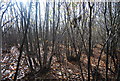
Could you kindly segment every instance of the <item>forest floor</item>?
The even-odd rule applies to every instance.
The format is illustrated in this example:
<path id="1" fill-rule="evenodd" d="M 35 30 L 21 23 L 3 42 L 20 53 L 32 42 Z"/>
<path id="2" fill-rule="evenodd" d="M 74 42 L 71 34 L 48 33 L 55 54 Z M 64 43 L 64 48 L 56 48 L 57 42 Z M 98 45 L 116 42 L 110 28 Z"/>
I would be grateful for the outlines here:
<path id="1" fill-rule="evenodd" d="M 70 61 L 72 62 L 70 62 L 66 59 L 63 60 L 65 61 L 58 61 L 56 57 L 53 58 L 53 61 L 50 69 L 46 74 L 40 75 L 38 74 L 35 79 L 37 79 L 34 81 L 38 81 L 42 79 L 53 80 L 75 80 L 82 81 L 84 76 L 85 81 L 86 79 L 87 81 L 87 55 L 83 53 L 82 55 L 81 53 L 81 57 L 79 62 Z M 2 60 L 2 61 L 4 64 L 2 65 L 3 69 L 2 68 L 3 78 L 9 78 L 14 79 L 14 76 L 13 78 L 16 69 L 13 69 L 17 67 L 16 66 L 17 60 L 13 60 L 13 59 L 18 58 L 18 55 L 16 51 L 15 50 L 11 52 L 16 53 L 15 55 L 6 54 L 5 57 L 4 55 L 1 57 L 4 57 Z M 97 46 L 97 47 L 93 49 L 93 55 L 91 57 L 91 69 L 92 71 L 96 68 L 100 54 L 101 47 L 99 46 Z M 101 79 L 100 81 L 105 78 L 105 66 L 106 68 L 105 62 L 106 56 L 103 54 L 101 58 L 99 69 L 99 77 L 97 78 Z M 27 75 L 27 71 L 28 71 L 27 67 L 23 66 L 21 62 L 21 66 L 20 68 L 21 72 L 21 76 L 26 70 L 25 76 L 19 81 L 33 81 L 32 79 L 28 78 L 32 76 Z M 112 79 L 113 78 L 114 78 L 113 74 L 109 71 L 109 75 L 108 77 Z M 12 59 L 11 58 L 7 59 L 4 59 L 8 57 L 12 57 Z M 92 76 L 91 74 L 91 78 L 92 80 Z M 23 60 L 25 60 L 24 58 Z M 9 60 L 9 64 L 8 62 Z M 113 79 L 112 81 L 114 81 Z M 23 70 L 25 71 L 22 71 Z"/>

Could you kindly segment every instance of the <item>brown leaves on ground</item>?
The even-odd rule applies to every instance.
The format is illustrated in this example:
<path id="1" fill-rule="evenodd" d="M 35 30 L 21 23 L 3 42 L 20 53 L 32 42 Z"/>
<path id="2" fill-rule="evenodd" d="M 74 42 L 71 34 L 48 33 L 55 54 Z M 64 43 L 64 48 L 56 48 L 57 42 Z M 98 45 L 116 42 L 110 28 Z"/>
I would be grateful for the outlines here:
<path id="1" fill-rule="evenodd" d="M 87 55 L 83 53 L 82 52 L 80 59 L 80 60 L 81 61 L 77 62 L 72 61 L 72 62 L 67 61 L 66 57 L 64 56 L 64 61 L 60 59 L 59 61 L 58 61 L 56 56 L 53 57 L 53 59 L 52 64 L 50 69 L 47 73 L 40 76 L 36 76 L 35 80 L 36 79 L 62 79 L 67 80 L 76 79 L 81 81 L 82 79 L 81 70 L 79 70 L 82 69 L 82 72 L 85 79 L 87 79 L 87 61 L 88 63 Z M 6 71 L 1 71 L 4 73 L 3 78 L 10 77 L 13 79 L 14 79 L 13 74 L 15 73 L 16 67 L 17 61 L 16 57 L 17 59 L 18 53 L 14 50 L 10 50 L 12 51 L 10 52 L 14 54 L 6 54 L 7 55 L 3 56 L 2 63 L 5 63 L 3 64 L 2 65 L 2 69 Z M 94 68 L 96 68 L 96 67 L 98 63 L 98 59 L 100 55 L 100 52 L 102 47 L 99 44 L 97 47 L 93 48 L 93 55 L 91 57 L 91 68 L 93 72 Z M 105 54 L 103 53 L 105 52 L 103 52 L 100 63 L 99 69 L 98 70 L 100 75 L 101 73 L 101 77 L 104 78 L 105 76 L 105 71 L 106 63 L 105 65 L 106 58 Z M 27 66 L 27 65 L 23 63 L 19 69 L 20 69 L 21 75 L 20 75 L 21 77 L 23 72 L 24 76 L 26 71 L 28 72 L 29 71 Z M 25 61 L 25 57 L 24 56 L 22 57 L 23 61 Z M 108 72 L 110 76 L 113 76 L 112 75 L 109 70 L 109 72 Z M 10 58 L 8 59 L 4 59 L 8 57 L 11 57 L 11 60 Z M 81 64 L 81 68 L 80 68 L 80 64 Z M 91 78 L 92 80 L 92 76 L 91 74 Z M 108 78 L 112 78 L 113 77 L 110 77 Z M 62 57 L 63 56 L 59 57 L 62 58 Z M 62 55 L 66 55 L 64 54 L 63 54 Z M 16 59 L 16 60 L 12 60 L 15 59 Z M 24 78 L 26 77 L 25 75 Z M 63 45 L 62 47 L 64 47 Z M 111 62 L 110 64 L 112 64 Z M 7 67 L 8 65 L 8 69 Z M 109 60 L 110 62 L 110 59 Z M 112 70 L 112 67 L 111 68 Z"/>

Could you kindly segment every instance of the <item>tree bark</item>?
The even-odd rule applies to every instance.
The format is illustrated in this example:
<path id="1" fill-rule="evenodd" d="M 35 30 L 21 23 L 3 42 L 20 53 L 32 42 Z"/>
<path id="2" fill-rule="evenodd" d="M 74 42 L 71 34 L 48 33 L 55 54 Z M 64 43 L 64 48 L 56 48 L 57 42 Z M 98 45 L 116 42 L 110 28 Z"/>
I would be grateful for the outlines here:
<path id="1" fill-rule="evenodd" d="M 108 60 L 109 48 L 109 40 L 106 45 L 106 81 L 108 81 Z M 105 1 L 105 10 L 104 14 L 105 24 L 107 37 L 109 37 L 109 30 L 107 26 L 106 15 L 107 7 L 107 3 Z"/>
<path id="2" fill-rule="evenodd" d="M 37 17 L 38 9 L 37 10 L 38 6 L 38 2 L 36 2 L 36 13 L 35 17 L 36 21 L 36 32 L 37 38 L 36 42 L 37 40 L 37 45 L 39 57 L 40 69 L 42 67 L 41 62 L 41 58 L 40 45 L 39 41 L 38 28 L 37 27 L 38 23 L 37 25 L 38 19 L 37 20 L 38 15 Z"/>
<path id="3" fill-rule="evenodd" d="M 93 6 L 93 3 L 91 7 L 90 2 L 88 2 L 90 10 L 90 13 L 89 20 L 90 18 L 89 23 L 89 48 L 88 61 L 88 81 L 90 81 L 90 73 L 91 67 L 90 60 L 91 62 L 90 57 L 92 54 L 92 42 L 91 44 L 92 40 L 92 27 L 91 29 L 92 23 L 92 19 L 91 21 L 92 15 L 92 9 L 94 5 Z"/>
<path id="4" fill-rule="evenodd" d="M 44 51 L 43 62 L 43 66 L 46 66 L 47 61 L 48 49 L 48 39 L 49 27 L 49 2 L 46 2 L 46 8 L 45 17 L 46 27 L 45 31 L 46 29 L 45 33 L 46 31 L 45 35 L 44 46 Z"/>

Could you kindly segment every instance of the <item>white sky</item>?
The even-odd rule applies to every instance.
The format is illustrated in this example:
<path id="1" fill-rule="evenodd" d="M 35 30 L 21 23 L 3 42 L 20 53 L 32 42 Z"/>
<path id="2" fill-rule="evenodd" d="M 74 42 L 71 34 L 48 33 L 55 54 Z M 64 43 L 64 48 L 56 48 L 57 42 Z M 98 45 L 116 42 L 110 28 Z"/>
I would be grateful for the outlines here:
<path id="1" fill-rule="evenodd" d="M 60 2 L 66 1 L 66 2 L 87 2 L 90 1 L 90 2 L 119 2 L 120 0 L 55 0 L 55 1 L 60 1 Z M 43 1 L 45 2 L 48 1 L 48 2 L 53 2 L 54 0 L 32 0 L 32 1 L 39 1 L 40 2 L 40 1 Z M 31 1 L 31 0 L 18 0 L 19 1 L 26 3 L 27 1 Z M 17 0 L 16 0 L 17 1 Z"/>

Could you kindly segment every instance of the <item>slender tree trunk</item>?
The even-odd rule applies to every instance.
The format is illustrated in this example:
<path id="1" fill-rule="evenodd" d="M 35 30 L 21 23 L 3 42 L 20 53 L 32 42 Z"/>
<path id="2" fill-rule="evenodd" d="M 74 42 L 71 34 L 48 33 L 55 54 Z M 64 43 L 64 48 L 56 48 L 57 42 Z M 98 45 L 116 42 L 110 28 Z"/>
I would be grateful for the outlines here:
<path id="1" fill-rule="evenodd" d="M 2 30 L 0 25 L 0 61 L 1 59 L 2 54 L 1 56 L 2 53 Z M 2 76 L 1 69 L 1 61 L 0 63 L 0 81 L 1 81 Z"/>
<path id="2" fill-rule="evenodd" d="M 36 13 L 35 17 L 36 21 L 36 32 L 37 38 L 36 42 L 37 40 L 37 45 L 39 57 L 40 69 L 42 67 L 41 62 L 41 56 L 40 47 L 39 38 L 37 24 L 38 26 L 37 21 L 38 23 L 38 17 L 37 19 L 38 15 L 37 17 L 38 9 L 37 10 L 38 6 L 38 2 L 36 2 Z"/>
<path id="3" fill-rule="evenodd" d="M 43 65 L 46 66 L 47 61 L 48 49 L 48 39 L 49 27 L 49 2 L 46 2 L 46 10 L 45 14 L 46 12 L 45 17 L 46 25 L 46 29 L 44 30 L 46 30 L 44 44 L 44 53 L 43 60 L 44 58 L 43 62 Z"/>
<path id="4" fill-rule="evenodd" d="M 26 54 L 28 58 L 29 65 L 30 71 L 34 71 L 33 70 L 32 62 L 29 55 L 29 48 L 28 41 L 28 37 L 26 35 L 25 42 L 26 50 Z"/>
<path id="5" fill-rule="evenodd" d="M 50 59 L 49 60 L 48 67 L 50 67 L 52 60 L 52 58 L 55 53 L 55 2 L 54 0 L 53 7 L 53 30 L 52 28 L 53 32 L 52 45 L 52 51 L 51 54 L 52 52 Z"/>
<path id="6" fill-rule="evenodd" d="M 106 81 L 108 81 L 108 60 L 109 48 L 109 40 L 106 45 Z M 107 3 L 105 1 L 105 10 L 104 14 L 105 24 L 106 29 L 107 37 L 109 37 L 109 31 L 107 26 L 106 15 L 107 7 Z"/>
<path id="7" fill-rule="evenodd" d="M 52 42 L 53 40 L 52 46 L 53 44 L 52 49 L 52 53 L 54 53 L 54 49 L 55 39 L 55 2 L 54 0 L 53 11 L 53 37 Z"/>
<path id="8" fill-rule="evenodd" d="M 89 1 L 88 5 L 89 3 L 90 13 L 89 19 L 90 17 L 89 26 L 89 48 L 88 61 L 88 81 L 90 81 L 90 73 L 91 67 L 90 60 L 91 62 L 90 57 L 92 53 L 92 42 L 91 44 L 92 36 L 92 27 L 91 29 L 92 24 L 92 20 L 91 19 L 92 15 L 92 11 L 93 5 L 91 6 Z"/>

